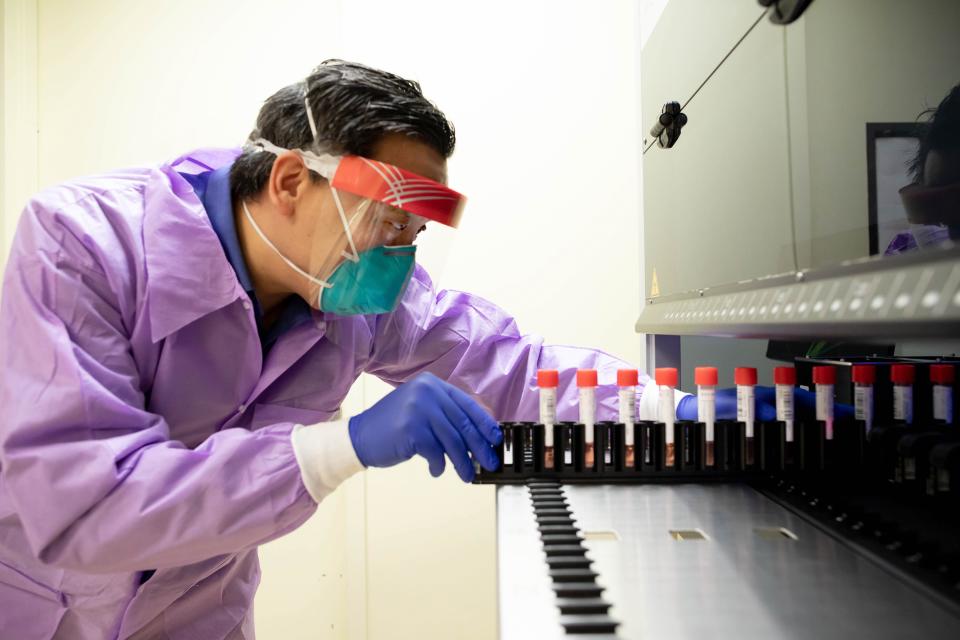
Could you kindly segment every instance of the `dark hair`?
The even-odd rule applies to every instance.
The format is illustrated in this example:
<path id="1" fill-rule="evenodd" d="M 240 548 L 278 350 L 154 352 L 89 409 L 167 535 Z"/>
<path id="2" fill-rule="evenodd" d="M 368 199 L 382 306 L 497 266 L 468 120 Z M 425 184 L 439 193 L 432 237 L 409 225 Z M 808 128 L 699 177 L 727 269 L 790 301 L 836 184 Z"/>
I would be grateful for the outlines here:
<path id="1" fill-rule="evenodd" d="M 304 98 L 308 96 L 316 126 L 319 145 L 325 152 L 337 154 L 369 155 L 377 141 L 387 133 L 402 133 L 424 142 L 447 159 L 452 153 L 456 143 L 454 127 L 440 110 L 424 97 L 418 83 L 395 75 L 359 64 L 340 60 L 327 60 L 312 71 L 305 81 L 282 88 L 264 102 L 249 139 L 264 138 L 278 146 L 289 149 L 310 149 L 316 147 L 307 116 Z M 235 202 L 255 197 L 268 181 L 275 155 L 250 148 L 245 150 L 235 161 L 230 172 L 231 196 Z"/>
<path id="2" fill-rule="evenodd" d="M 952 89 L 935 110 L 929 109 L 920 114 L 920 117 L 930 116 L 929 120 L 921 127 L 920 143 L 917 154 L 910 163 L 909 170 L 915 181 L 922 184 L 925 178 L 925 166 L 928 153 L 933 150 L 941 152 L 954 151 L 960 151 L 960 83 Z"/>

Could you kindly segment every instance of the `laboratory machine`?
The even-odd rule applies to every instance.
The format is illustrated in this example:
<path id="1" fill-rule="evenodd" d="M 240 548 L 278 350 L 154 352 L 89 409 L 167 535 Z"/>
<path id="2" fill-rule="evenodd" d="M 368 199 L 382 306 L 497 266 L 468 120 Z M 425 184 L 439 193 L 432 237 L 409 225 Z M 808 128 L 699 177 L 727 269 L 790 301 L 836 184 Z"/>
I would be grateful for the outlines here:
<path id="1" fill-rule="evenodd" d="M 669 0 L 642 50 L 643 255 L 638 261 L 644 304 L 638 318 L 624 318 L 624 327 L 646 335 L 646 371 L 539 371 L 540 420 L 504 423 L 497 471 L 478 470 L 476 482 L 496 485 L 500 638 L 960 638 L 960 427 L 955 414 L 960 361 L 960 79 L 960 3 L 950 0 L 728 0 Z M 557 420 L 557 389 L 577 387 L 579 420 Z M 617 402 L 617 421 L 596 420 L 600 392 Z M 643 415 L 637 405 L 652 393 L 657 411 Z M 684 391 L 696 394 L 681 412 L 676 408 Z"/>

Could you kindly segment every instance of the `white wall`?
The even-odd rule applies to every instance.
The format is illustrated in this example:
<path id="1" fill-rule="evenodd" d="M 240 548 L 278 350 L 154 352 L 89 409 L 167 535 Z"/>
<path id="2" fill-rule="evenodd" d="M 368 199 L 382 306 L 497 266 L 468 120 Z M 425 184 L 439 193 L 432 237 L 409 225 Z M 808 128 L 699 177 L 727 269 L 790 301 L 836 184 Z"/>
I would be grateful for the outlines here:
<path id="1" fill-rule="evenodd" d="M 549 1 L 460 3 L 420 0 L 401 3 L 369 0 L 328 1 L 172 0 L 162 3 L 114 0 L 6 0 L 26 7 L 37 6 L 35 83 L 39 137 L 24 134 L 14 149 L 5 128 L 3 156 L 38 153 L 34 179 L 41 185 L 125 165 L 156 162 L 200 145 L 237 145 L 246 137 L 261 101 L 281 85 L 295 81 L 326 57 L 354 59 L 417 79 L 457 126 L 459 144 L 450 166 L 450 184 L 470 197 L 463 224 L 453 238 L 424 236 L 424 257 L 440 286 L 475 291 L 513 312 L 523 330 L 540 333 L 552 342 L 592 345 L 641 363 L 643 342 L 631 329 L 639 311 L 639 11 L 645 3 L 623 0 L 594 3 Z M 264 579 L 256 605 L 260 638 L 494 638 L 496 633 L 494 494 L 490 487 L 462 486 L 451 473 L 434 481 L 417 461 L 397 468 L 363 473 L 325 502 L 315 518 L 297 532 L 263 548 Z M 344 410 L 356 413 L 385 391 L 380 381 L 366 380 L 351 393 Z M 3 228 L 11 227 L 18 209 L 8 204 L 13 192 L 6 189 Z M 15 172 L 7 163 L 2 171 L 5 181 Z"/>
<path id="2" fill-rule="evenodd" d="M 0 16 L 0 86 L 0 273 L 4 268 L 9 244 L 12 238 L 18 213 L 25 200 L 37 187 L 37 115 L 37 8 L 34 0 L 3 0 Z"/>

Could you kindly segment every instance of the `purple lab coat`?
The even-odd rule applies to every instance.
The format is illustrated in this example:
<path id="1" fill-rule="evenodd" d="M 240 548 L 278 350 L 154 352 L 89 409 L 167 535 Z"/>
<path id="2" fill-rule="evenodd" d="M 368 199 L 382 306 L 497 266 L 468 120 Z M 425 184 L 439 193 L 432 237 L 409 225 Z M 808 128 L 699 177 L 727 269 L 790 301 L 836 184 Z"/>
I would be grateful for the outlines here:
<path id="1" fill-rule="evenodd" d="M 514 320 L 492 303 L 466 293 L 434 290 L 428 275 L 418 267 L 397 311 L 383 316 L 338 317 L 320 313 L 288 332 L 263 356 L 252 309 L 196 195 L 182 176 L 231 163 L 236 150 L 198 150 L 159 167 L 135 168 L 78 180 L 43 191 L 29 202 L 21 217 L 4 278 L 0 332 L 0 638 L 44 638 L 252 638 L 252 600 L 259 581 L 257 546 L 295 529 L 317 508 L 304 486 L 289 438 L 294 425 L 330 420 L 361 371 L 398 385 L 420 371 L 430 371 L 471 393 L 502 420 L 533 419 L 537 415 L 536 368 L 561 368 L 560 419 L 577 417 L 572 368 L 599 368 L 598 419 L 616 418 L 615 369 L 627 364 L 595 350 L 544 345 L 539 337 L 520 334 Z M 141 585 L 142 571 L 157 571 Z"/>

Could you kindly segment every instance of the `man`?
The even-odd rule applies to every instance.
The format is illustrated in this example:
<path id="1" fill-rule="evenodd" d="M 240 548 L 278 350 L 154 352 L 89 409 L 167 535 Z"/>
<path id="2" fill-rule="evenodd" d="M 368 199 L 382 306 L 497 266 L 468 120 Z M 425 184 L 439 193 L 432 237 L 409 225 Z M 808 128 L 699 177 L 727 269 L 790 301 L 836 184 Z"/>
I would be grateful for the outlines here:
<path id="1" fill-rule="evenodd" d="M 597 368 L 603 382 L 627 364 L 594 350 L 545 346 L 540 338 L 521 335 L 512 319 L 494 305 L 465 293 L 434 290 L 427 274 L 413 263 L 415 237 L 429 224 L 456 224 L 463 198 L 446 186 L 446 162 L 455 145 L 454 128 L 413 82 L 356 64 L 329 60 L 302 82 L 282 89 L 266 101 L 244 151 L 199 150 L 157 167 L 132 169 L 60 185 L 34 196 L 22 214 L 5 276 L 0 323 L 0 407 L 0 638 L 253 637 L 252 600 L 259 578 L 256 547 L 298 527 L 345 478 L 366 466 L 386 467 L 422 454 L 437 477 L 449 458 L 464 482 L 473 479 L 472 458 L 488 469 L 497 465 L 493 447 L 502 438 L 496 420 L 535 417 L 537 368 Z M 398 387 L 370 410 L 340 421 L 339 405 L 360 373 L 371 373 Z M 600 419 L 616 416 L 616 389 L 606 384 L 598 392 Z M 561 380 L 560 417 L 575 411 L 576 391 L 567 375 Z M 642 413 L 655 415 L 656 393 L 644 393 Z"/>

